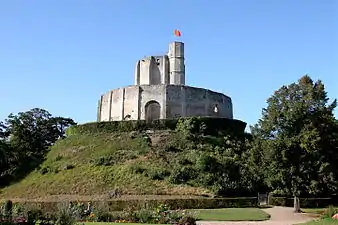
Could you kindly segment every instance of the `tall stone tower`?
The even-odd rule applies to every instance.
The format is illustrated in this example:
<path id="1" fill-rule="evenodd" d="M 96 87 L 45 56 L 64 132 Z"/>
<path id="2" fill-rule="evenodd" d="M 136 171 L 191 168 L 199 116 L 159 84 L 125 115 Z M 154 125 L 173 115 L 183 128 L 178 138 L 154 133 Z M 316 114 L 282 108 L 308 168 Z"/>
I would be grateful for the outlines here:
<path id="1" fill-rule="evenodd" d="M 184 52 L 184 43 L 182 42 L 174 42 L 169 45 L 168 59 L 169 57 L 169 76 L 170 84 L 177 85 L 185 85 L 185 73 Z"/>

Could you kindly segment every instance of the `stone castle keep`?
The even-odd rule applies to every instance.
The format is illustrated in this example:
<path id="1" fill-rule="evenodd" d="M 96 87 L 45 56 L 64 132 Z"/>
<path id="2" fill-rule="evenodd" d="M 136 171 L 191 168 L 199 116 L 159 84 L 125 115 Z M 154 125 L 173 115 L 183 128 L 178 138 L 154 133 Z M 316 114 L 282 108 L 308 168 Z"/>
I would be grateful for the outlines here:
<path id="1" fill-rule="evenodd" d="M 168 55 L 147 57 L 138 61 L 135 70 L 135 85 L 120 88 L 112 90 L 101 96 L 98 105 L 98 121 L 144 120 L 149 121 L 159 119 L 170 119 L 182 117 L 220 117 L 233 119 L 233 111 L 231 98 L 221 93 L 214 92 L 206 89 L 193 87 L 185 85 L 184 43 L 180 42 L 174 42 L 169 45 Z"/>

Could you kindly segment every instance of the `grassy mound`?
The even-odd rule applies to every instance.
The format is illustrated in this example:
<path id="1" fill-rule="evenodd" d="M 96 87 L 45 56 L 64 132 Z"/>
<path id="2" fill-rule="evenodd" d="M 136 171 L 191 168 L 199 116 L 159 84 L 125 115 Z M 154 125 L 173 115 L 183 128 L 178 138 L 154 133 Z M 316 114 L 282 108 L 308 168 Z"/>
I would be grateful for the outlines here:
<path id="1" fill-rule="evenodd" d="M 51 149 L 42 165 L 21 181 L 0 190 L 0 198 L 23 199 L 36 199 L 52 201 L 69 200 L 81 198 L 95 200 L 110 199 L 121 195 L 126 198 L 147 199 L 163 197 L 164 199 L 182 197 L 209 196 L 227 194 L 224 196 L 240 196 L 244 193 L 255 193 L 255 183 L 253 175 L 245 164 L 245 143 L 243 134 L 245 126 L 245 122 L 218 118 L 190 118 L 174 121 L 156 121 L 150 125 L 141 121 L 107 122 L 85 124 L 71 127 L 68 132 L 68 137 L 57 142 Z"/>
<path id="2" fill-rule="evenodd" d="M 173 185 L 163 179 L 168 173 L 164 165 L 169 164 L 158 160 L 158 158 L 153 156 L 154 153 L 153 148 L 157 148 L 157 152 L 165 151 L 166 147 L 172 142 L 176 142 L 177 135 L 164 131 L 159 131 L 151 136 L 153 144 L 150 144 L 149 136 L 144 135 L 144 133 L 129 132 L 119 133 L 107 133 L 74 135 L 59 141 L 52 147 L 44 162 L 39 169 L 30 174 L 22 181 L 1 190 L 0 197 L 33 197 L 38 197 L 50 195 L 85 195 L 98 196 L 108 194 L 112 192 L 118 191 L 128 195 L 201 195 L 206 193 L 206 190 L 199 188 L 195 188 L 184 185 Z M 168 156 L 170 159 L 170 152 Z"/>

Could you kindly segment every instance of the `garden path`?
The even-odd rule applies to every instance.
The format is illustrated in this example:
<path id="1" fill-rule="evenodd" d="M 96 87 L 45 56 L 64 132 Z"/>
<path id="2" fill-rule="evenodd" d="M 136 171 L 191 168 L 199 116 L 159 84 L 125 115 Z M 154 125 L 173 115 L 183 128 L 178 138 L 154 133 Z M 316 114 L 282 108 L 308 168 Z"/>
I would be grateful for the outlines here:
<path id="1" fill-rule="evenodd" d="M 199 221 L 198 220 L 197 225 L 292 225 L 296 224 L 303 223 L 313 220 L 314 218 L 309 217 L 302 214 L 298 214 L 293 212 L 294 209 L 290 207 L 276 207 L 278 206 L 270 208 L 265 209 L 261 209 L 272 216 L 271 217 L 270 219 L 265 221 L 211 221 Z"/>

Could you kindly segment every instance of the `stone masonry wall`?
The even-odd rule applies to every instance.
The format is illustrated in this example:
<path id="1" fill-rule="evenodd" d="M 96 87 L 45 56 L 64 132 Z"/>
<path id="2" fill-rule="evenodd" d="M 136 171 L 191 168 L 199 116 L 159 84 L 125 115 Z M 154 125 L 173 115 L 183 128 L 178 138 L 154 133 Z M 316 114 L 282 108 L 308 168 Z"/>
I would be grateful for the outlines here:
<path id="1" fill-rule="evenodd" d="M 99 109 L 98 116 L 98 121 L 125 120 L 142 120 L 146 119 L 146 108 L 149 103 L 155 103 L 160 105 L 160 119 L 184 117 L 203 116 L 215 116 L 228 118 L 232 119 L 233 117 L 231 98 L 222 94 L 205 89 L 178 85 L 136 85 L 113 90 L 101 96 L 98 108 Z M 216 106 L 218 110 L 217 114 L 214 112 Z"/>
<path id="2" fill-rule="evenodd" d="M 228 118 L 233 119 L 232 105 L 231 98 L 223 94 L 211 91 L 206 89 L 187 86 L 182 86 L 168 85 L 166 89 L 167 99 L 166 103 L 167 105 L 167 118 L 183 117 L 206 116 L 215 116 Z M 218 113 L 213 112 L 216 106 L 218 109 Z"/>
<path id="3" fill-rule="evenodd" d="M 166 108 L 165 99 L 166 101 L 165 93 L 165 89 L 166 85 L 144 85 L 140 86 L 141 90 L 140 101 L 140 119 L 143 120 L 145 119 L 145 113 L 146 115 L 145 109 L 148 102 L 154 101 L 160 104 L 161 108 L 161 115 L 160 119 L 164 119 L 166 115 Z"/>

